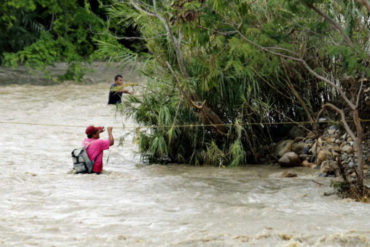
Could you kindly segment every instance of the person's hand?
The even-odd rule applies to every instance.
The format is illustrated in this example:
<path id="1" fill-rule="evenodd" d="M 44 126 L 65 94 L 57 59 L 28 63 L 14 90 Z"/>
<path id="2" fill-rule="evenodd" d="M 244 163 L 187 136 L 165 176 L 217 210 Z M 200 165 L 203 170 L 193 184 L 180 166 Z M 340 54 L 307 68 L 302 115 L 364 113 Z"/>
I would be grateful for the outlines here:
<path id="1" fill-rule="evenodd" d="M 112 132 L 113 127 L 107 127 L 107 131 L 110 132 Z"/>

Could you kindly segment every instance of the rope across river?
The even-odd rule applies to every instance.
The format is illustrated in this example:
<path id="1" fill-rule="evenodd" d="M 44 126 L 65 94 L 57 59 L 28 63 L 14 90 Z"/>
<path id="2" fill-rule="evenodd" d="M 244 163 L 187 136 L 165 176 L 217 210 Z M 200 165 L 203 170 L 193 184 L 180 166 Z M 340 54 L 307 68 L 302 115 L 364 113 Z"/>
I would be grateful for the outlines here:
<path id="1" fill-rule="evenodd" d="M 163 125 L 149 125 L 127 126 L 124 125 L 120 126 L 114 126 L 114 128 L 132 129 L 143 128 L 186 128 L 201 127 L 226 126 L 234 126 L 263 125 L 280 125 L 311 124 L 315 123 L 311 121 L 285 121 L 283 122 L 258 122 L 236 123 L 214 124 L 185 124 Z M 48 123 L 35 123 L 27 122 L 5 121 L 0 121 L 0 124 L 25 125 L 36 126 L 63 127 L 78 128 L 84 128 L 87 126 L 79 125 L 58 124 Z M 330 123 L 334 124 L 341 123 L 341 121 L 324 120 L 326 121 L 319 121 L 319 123 Z M 370 119 L 360 119 L 361 122 L 370 122 Z"/>

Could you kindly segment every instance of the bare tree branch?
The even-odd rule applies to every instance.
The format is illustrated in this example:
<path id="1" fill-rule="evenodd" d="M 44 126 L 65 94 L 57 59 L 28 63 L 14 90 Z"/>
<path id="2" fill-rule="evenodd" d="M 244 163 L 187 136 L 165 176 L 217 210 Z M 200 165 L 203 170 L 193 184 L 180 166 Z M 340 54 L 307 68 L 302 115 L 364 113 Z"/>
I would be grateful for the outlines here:
<path id="1" fill-rule="evenodd" d="M 179 33 L 179 40 L 177 40 L 173 33 L 169 24 L 168 20 L 162 16 L 158 13 L 157 5 L 157 1 L 153 0 L 153 5 L 154 13 L 145 10 L 138 5 L 134 0 L 130 0 L 131 5 L 136 9 L 141 12 L 147 15 L 155 17 L 160 20 L 161 24 L 162 23 L 166 30 L 167 34 L 175 48 L 176 56 L 180 70 L 184 77 L 188 77 L 187 71 L 186 71 L 181 52 L 180 46 L 182 36 Z"/>
<path id="2" fill-rule="evenodd" d="M 242 38 L 244 40 L 260 49 L 260 50 L 265 51 L 271 54 L 275 55 L 288 59 L 302 63 L 305 68 L 313 75 L 317 78 L 321 80 L 335 88 L 350 107 L 352 110 L 357 108 L 356 107 L 348 98 L 343 90 L 332 81 L 327 78 L 323 76 L 322 76 L 316 72 L 309 66 L 305 60 L 299 57 L 287 55 L 280 53 L 262 46 L 253 41 L 249 39 L 243 34 L 238 30 L 237 31 L 237 32 Z"/>
<path id="3" fill-rule="evenodd" d="M 169 69 L 171 73 L 174 77 L 176 81 L 178 86 L 181 93 L 189 102 L 190 103 L 195 107 L 198 108 L 198 106 L 193 104 L 194 102 L 191 96 L 186 93 L 181 84 L 180 80 L 172 68 L 172 67 L 167 60 L 165 63 L 168 68 Z"/>
<path id="4" fill-rule="evenodd" d="M 311 115 L 311 113 L 307 107 L 306 104 L 295 88 L 289 77 L 288 72 L 284 63 L 285 62 L 281 62 L 282 64 L 283 69 L 286 75 L 288 86 L 303 108 L 310 122 L 313 123 L 313 119 Z"/>
<path id="5" fill-rule="evenodd" d="M 364 81 L 368 81 L 367 80 L 366 78 L 362 78 L 361 80 L 360 78 L 361 85 L 360 83 L 360 88 L 358 90 L 356 101 L 356 108 L 358 107 L 360 103 L 361 93 L 364 83 Z"/>
<path id="6" fill-rule="evenodd" d="M 343 110 L 330 103 L 327 103 L 323 105 L 322 108 L 323 109 L 326 107 L 333 109 L 335 111 L 340 114 L 342 123 L 343 123 L 344 127 L 347 132 L 351 137 L 354 141 L 356 138 L 356 137 L 352 130 L 350 128 L 345 118 L 345 115 Z"/>
<path id="7" fill-rule="evenodd" d="M 156 15 L 148 11 L 141 8 L 134 0 L 130 0 L 130 4 L 136 9 L 139 11 L 144 13 L 149 16 L 156 17 Z"/>
<path id="8" fill-rule="evenodd" d="M 356 2 L 357 2 L 362 5 L 364 5 L 367 9 L 369 13 L 370 11 L 370 5 L 369 1 L 365 0 L 356 0 Z"/>
<path id="9" fill-rule="evenodd" d="M 349 36 L 348 36 L 340 26 L 340 25 L 333 20 L 327 15 L 319 9 L 312 4 L 307 4 L 308 7 L 312 9 L 321 16 L 329 22 L 333 27 L 339 31 L 346 41 L 351 47 L 353 47 L 353 43 Z"/>

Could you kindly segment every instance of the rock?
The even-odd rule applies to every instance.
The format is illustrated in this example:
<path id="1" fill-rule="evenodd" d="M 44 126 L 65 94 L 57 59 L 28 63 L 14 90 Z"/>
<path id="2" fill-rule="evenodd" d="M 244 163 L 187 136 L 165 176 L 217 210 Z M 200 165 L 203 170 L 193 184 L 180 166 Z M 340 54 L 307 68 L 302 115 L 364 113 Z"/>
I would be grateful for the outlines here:
<path id="1" fill-rule="evenodd" d="M 314 168 L 317 166 L 315 164 L 311 163 L 307 160 L 305 160 L 302 162 L 302 166 L 305 167 Z"/>
<path id="2" fill-rule="evenodd" d="M 315 137 L 315 136 L 314 132 L 311 131 L 307 133 L 306 138 L 309 139 L 314 139 Z"/>
<path id="3" fill-rule="evenodd" d="M 302 163 L 301 162 L 298 155 L 296 153 L 292 152 L 287 152 L 278 160 L 279 164 L 283 167 L 289 167 L 298 166 Z"/>
<path id="4" fill-rule="evenodd" d="M 300 136 L 298 138 L 297 136 L 294 140 L 295 144 L 296 143 L 300 142 L 304 140 L 304 137 Z"/>
<path id="5" fill-rule="evenodd" d="M 315 162 L 315 156 L 311 155 L 312 156 L 309 156 L 307 160 L 312 163 Z"/>
<path id="6" fill-rule="evenodd" d="M 333 153 L 331 153 L 333 157 L 338 157 L 339 155 L 340 154 L 334 151 L 331 152 Z"/>
<path id="7" fill-rule="evenodd" d="M 297 174 L 296 173 L 288 172 L 286 172 L 286 171 L 282 173 L 281 176 L 282 177 L 297 177 Z"/>
<path id="8" fill-rule="evenodd" d="M 306 145 L 302 151 L 303 154 L 308 154 L 310 149 L 308 144 L 307 147 Z"/>
<path id="9" fill-rule="evenodd" d="M 333 125 L 331 125 L 328 129 L 328 133 L 329 135 L 333 135 L 336 131 L 337 130 L 337 126 Z"/>
<path id="10" fill-rule="evenodd" d="M 331 153 L 325 149 L 321 149 L 323 150 L 320 150 L 317 156 L 317 164 L 319 165 L 324 161 L 331 157 Z"/>
<path id="11" fill-rule="evenodd" d="M 302 160 L 307 160 L 309 157 L 309 155 L 307 154 L 299 154 L 299 158 Z"/>
<path id="12" fill-rule="evenodd" d="M 332 147 L 333 151 L 338 152 L 340 151 L 340 147 L 337 145 L 333 145 Z"/>
<path id="13" fill-rule="evenodd" d="M 351 161 L 348 163 L 348 167 L 353 168 L 356 166 L 354 162 L 352 161 Z"/>
<path id="14" fill-rule="evenodd" d="M 315 142 L 309 151 L 311 153 L 315 156 L 316 156 L 316 150 L 317 152 L 316 148 L 317 146 Z"/>
<path id="15" fill-rule="evenodd" d="M 300 128 L 296 126 L 294 126 L 290 129 L 289 134 L 289 136 L 294 139 L 295 138 L 301 136 L 305 135 L 304 134 L 304 131 Z"/>
<path id="16" fill-rule="evenodd" d="M 279 142 L 276 148 L 276 154 L 279 156 L 277 157 L 281 157 L 286 153 L 291 151 L 291 148 L 294 141 L 289 139 L 287 140 L 286 140 Z"/>
<path id="17" fill-rule="evenodd" d="M 320 170 L 320 173 L 326 173 L 328 175 L 334 174 L 335 176 L 338 172 L 338 170 L 337 163 L 335 161 L 331 160 L 326 160 L 322 162 Z"/>
<path id="18" fill-rule="evenodd" d="M 341 160 L 343 161 L 349 158 L 348 154 L 344 153 L 342 154 L 341 155 Z"/>
<path id="19" fill-rule="evenodd" d="M 291 149 L 294 152 L 298 154 L 302 154 L 305 147 L 305 144 L 303 143 L 293 143 Z"/>
<path id="20" fill-rule="evenodd" d="M 323 117 L 322 117 L 318 119 L 319 124 L 320 123 L 324 123 L 328 121 L 328 119 Z"/>
<path id="21" fill-rule="evenodd" d="M 334 143 L 336 139 L 333 137 L 329 137 L 325 138 L 325 141 L 329 144 L 333 144 Z"/>
<path id="22" fill-rule="evenodd" d="M 322 147 L 322 140 L 320 136 L 319 138 L 318 138 L 316 143 L 318 147 Z"/>
<path id="23" fill-rule="evenodd" d="M 342 152 L 349 153 L 349 154 L 353 153 L 353 148 L 349 145 L 344 145 L 341 149 Z"/>

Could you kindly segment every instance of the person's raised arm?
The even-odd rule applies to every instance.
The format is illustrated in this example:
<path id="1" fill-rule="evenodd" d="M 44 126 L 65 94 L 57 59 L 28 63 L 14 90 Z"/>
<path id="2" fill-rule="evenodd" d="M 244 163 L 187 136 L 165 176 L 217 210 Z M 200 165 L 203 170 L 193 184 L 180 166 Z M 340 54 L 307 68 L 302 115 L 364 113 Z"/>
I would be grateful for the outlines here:
<path id="1" fill-rule="evenodd" d="M 125 89 L 122 89 L 121 92 L 127 94 L 131 94 L 133 93 Z"/>
<path id="2" fill-rule="evenodd" d="M 112 131 L 113 127 L 107 127 L 108 137 L 109 137 L 110 145 L 111 147 L 114 143 L 114 138 L 112 134 Z"/>

